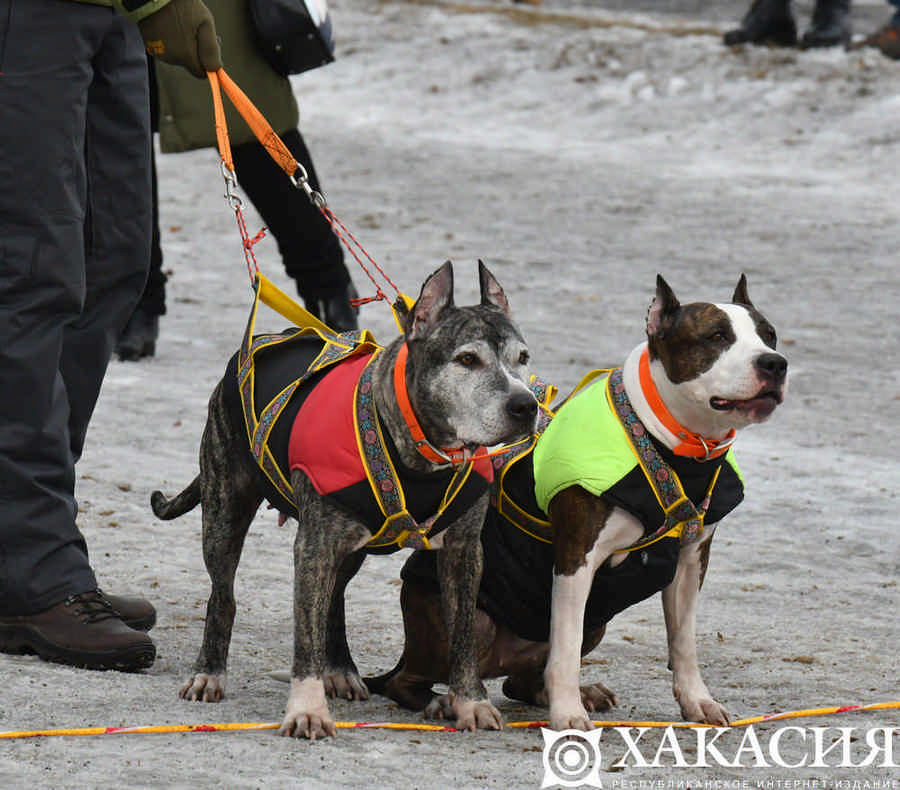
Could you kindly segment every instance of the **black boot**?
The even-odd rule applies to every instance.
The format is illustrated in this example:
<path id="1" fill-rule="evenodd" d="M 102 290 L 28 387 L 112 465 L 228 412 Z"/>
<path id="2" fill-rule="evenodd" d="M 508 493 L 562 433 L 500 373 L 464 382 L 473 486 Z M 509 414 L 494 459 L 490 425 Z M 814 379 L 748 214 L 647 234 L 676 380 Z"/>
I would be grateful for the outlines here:
<path id="1" fill-rule="evenodd" d="M 817 0 L 813 13 L 811 26 L 804 34 L 801 41 L 801 48 L 807 48 L 824 47 L 849 44 L 851 36 L 850 7 L 850 0 Z"/>
<path id="2" fill-rule="evenodd" d="M 158 336 L 159 317 L 138 308 L 133 313 L 121 335 L 116 347 L 116 352 L 120 360 L 127 361 L 135 361 L 155 354 L 155 343 Z"/>
<path id="3" fill-rule="evenodd" d="M 354 331 L 358 329 L 358 308 L 352 305 L 351 300 L 357 298 L 358 294 L 351 282 L 347 286 L 332 294 L 304 300 L 308 310 L 332 329 L 338 332 Z"/>
<path id="4" fill-rule="evenodd" d="M 724 43 L 729 46 L 743 43 L 770 44 L 781 46 L 795 46 L 797 42 L 797 28 L 790 6 L 790 0 L 754 0 L 741 22 L 739 27 L 724 34 Z"/>

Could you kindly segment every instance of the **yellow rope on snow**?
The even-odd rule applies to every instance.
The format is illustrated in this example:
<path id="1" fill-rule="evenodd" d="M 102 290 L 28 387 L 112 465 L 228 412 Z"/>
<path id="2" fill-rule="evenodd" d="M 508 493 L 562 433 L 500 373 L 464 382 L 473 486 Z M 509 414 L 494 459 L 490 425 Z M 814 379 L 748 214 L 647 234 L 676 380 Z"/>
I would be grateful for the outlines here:
<path id="1" fill-rule="evenodd" d="M 260 730 L 277 729 L 281 724 L 268 722 L 232 723 L 96 727 L 11 731 L 0 732 L 0 739 L 28 738 L 32 737 L 125 734 L 145 734 Z M 788 719 L 880 710 L 900 709 L 900 701 L 859 705 L 830 706 L 754 716 L 741 719 L 731 723 L 730 727 L 741 727 L 753 724 Z M 412 731 L 456 732 L 456 728 L 446 725 L 406 722 L 336 722 L 337 729 L 382 729 Z M 594 721 L 594 726 L 609 727 L 684 728 L 707 727 L 711 725 L 688 722 L 642 721 Z M 535 728 L 548 726 L 548 721 L 509 721 L 505 726 L 511 728 Z"/>

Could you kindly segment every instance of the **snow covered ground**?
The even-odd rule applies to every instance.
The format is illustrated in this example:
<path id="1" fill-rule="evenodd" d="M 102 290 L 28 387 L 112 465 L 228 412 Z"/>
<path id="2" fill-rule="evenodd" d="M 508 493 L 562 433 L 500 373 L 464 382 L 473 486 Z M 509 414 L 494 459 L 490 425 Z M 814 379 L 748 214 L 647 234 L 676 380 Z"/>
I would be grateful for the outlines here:
<path id="1" fill-rule="evenodd" d="M 827 705 L 897 700 L 899 551 L 896 436 L 900 429 L 896 162 L 900 153 L 900 65 L 871 50 L 800 51 L 722 47 L 719 34 L 745 10 L 739 3 L 553 3 L 537 8 L 501 4 L 336 0 L 330 5 L 339 40 L 336 63 L 294 79 L 302 125 L 333 210 L 404 290 L 416 294 L 421 280 L 448 257 L 456 263 L 458 303 L 476 298 L 476 260 L 483 257 L 505 288 L 532 350 L 533 369 L 566 390 L 591 368 L 618 364 L 640 339 L 657 272 L 663 274 L 682 300 L 727 300 L 743 271 L 756 305 L 773 321 L 791 365 L 789 398 L 768 424 L 744 432 L 736 448 L 748 486 L 746 502 L 720 527 L 701 601 L 697 636 L 707 684 L 736 717 Z M 0 730 L 280 720 L 287 689 L 266 674 L 290 665 L 291 526 L 279 528 L 273 513 L 260 514 L 249 537 L 238 576 L 239 609 L 230 659 L 229 697 L 217 706 L 186 703 L 176 697 L 198 649 L 208 584 L 200 553 L 199 510 L 175 522 L 157 522 L 147 504 L 153 488 L 173 493 L 193 477 L 207 399 L 242 334 L 251 298 L 233 217 L 225 205 L 215 152 L 203 151 L 159 158 L 164 264 L 171 271 L 169 307 L 154 360 L 112 364 L 79 468 L 80 522 L 105 589 L 146 593 L 159 608 L 157 663 L 145 674 L 94 673 L 47 665 L 31 657 L 0 657 Z M 13 740 L 0 745 L 0 786 L 12 788 L 293 788 L 539 788 L 543 773 L 539 732 L 509 729 L 501 733 L 454 734 L 361 730 L 313 744 L 279 738 L 270 731 Z M 616 719 L 675 720 L 660 603 L 651 599 L 616 618 L 581 674 L 608 684 L 620 698 Z M 349 589 L 350 644 L 364 674 L 392 667 L 403 643 L 397 603 L 402 555 L 371 559 Z M 897 773 L 887 768 L 628 768 L 615 772 L 600 771 L 605 787 L 627 787 L 631 780 L 792 780 L 889 782 Z M 333 703 L 341 721 L 421 721 L 377 697 L 365 703 Z M 896 710 L 793 722 L 805 726 L 885 727 L 900 725 Z M 362 321 L 386 342 L 395 331 L 387 308 L 376 303 L 363 308 Z M 491 695 L 509 721 L 543 718 L 544 712 L 508 701 L 492 681 Z M 288 289 L 273 241 L 256 246 L 263 272 Z M 888 16 L 886 4 L 858 3 L 857 31 L 866 33 Z M 353 271 L 360 292 L 372 293 L 361 271 Z M 796 742 L 784 755 L 799 761 Z"/>

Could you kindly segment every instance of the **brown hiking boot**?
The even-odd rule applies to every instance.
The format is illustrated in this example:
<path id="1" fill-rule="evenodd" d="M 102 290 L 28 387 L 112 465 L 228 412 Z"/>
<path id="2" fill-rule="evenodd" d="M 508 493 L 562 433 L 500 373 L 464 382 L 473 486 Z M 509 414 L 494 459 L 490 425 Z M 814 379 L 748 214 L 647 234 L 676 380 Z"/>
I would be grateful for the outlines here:
<path id="1" fill-rule="evenodd" d="M 68 597 L 61 603 L 39 614 L 20 616 L 0 616 L 0 652 L 16 654 L 35 653 L 44 660 L 90 669 L 132 671 L 147 668 L 154 662 L 156 653 L 155 646 L 148 636 L 127 626 L 107 599 L 97 590 Z"/>
<path id="2" fill-rule="evenodd" d="M 131 628 L 140 631 L 150 631 L 156 623 L 156 610 L 146 599 L 138 597 L 117 596 L 106 593 L 98 589 L 97 592 L 108 601 L 122 621 Z"/>

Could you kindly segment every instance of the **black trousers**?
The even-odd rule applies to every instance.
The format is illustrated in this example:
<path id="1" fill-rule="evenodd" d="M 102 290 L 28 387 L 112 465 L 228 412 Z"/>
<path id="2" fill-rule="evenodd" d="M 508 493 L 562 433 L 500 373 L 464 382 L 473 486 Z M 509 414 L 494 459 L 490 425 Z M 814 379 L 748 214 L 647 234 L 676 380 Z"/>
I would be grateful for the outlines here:
<path id="1" fill-rule="evenodd" d="M 75 469 L 114 343 L 143 291 L 149 262 L 150 220 L 149 128 L 146 63 L 137 27 L 106 6 L 53 0 L 0 0 L 0 217 L 0 613 L 33 614 L 96 586 L 84 539 L 76 526 Z"/>

